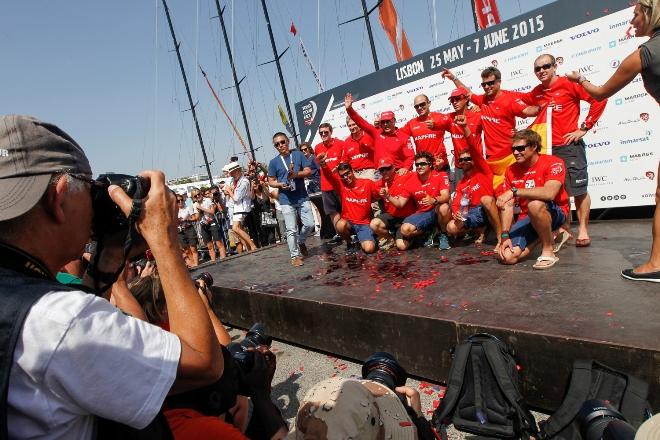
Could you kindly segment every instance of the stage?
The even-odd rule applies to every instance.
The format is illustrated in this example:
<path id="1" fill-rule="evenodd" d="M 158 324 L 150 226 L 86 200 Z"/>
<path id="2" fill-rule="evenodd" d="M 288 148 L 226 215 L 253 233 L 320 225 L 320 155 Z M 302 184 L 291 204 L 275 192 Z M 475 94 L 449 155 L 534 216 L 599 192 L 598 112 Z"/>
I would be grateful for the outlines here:
<path id="1" fill-rule="evenodd" d="M 552 411 L 560 403 L 574 358 L 593 358 L 613 367 L 642 377 L 651 384 L 650 401 L 655 410 L 660 409 L 660 284 L 625 281 L 619 275 L 620 270 L 640 263 L 648 257 L 651 240 L 651 222 L 647 220 L 593 222 L 591 228 L 592 246 L 578 249 L 570 241 L 559 253 L 559 262 L 548 271 L 532 270 L 533 258 L 512 267 L 498 264 L 491 252 L 492 247 L 467 244 L 442 252 L 437 249 L 423 248 L 405 252 L 392 251 L 370 255 L 344 256 L 344 245 L 328 249 L 315 239 L 308 241 L 310 254 L 301 268 L 292 267 L 284 244 L 232 258 L 201 269 L 214 275 L 216 309 L 223 322 L 245 328 L 257 321 L 266 323 L 269 333 L 276 338 L 361 361 L 377 350 L 391 351 L 412 375 L 431 380 L 445 382 L 451 361 L 449 349 L 473 333 L 484 331 L 497 335 L 515 347 L 521 370 L 524 392 L 530 405 Z"/>

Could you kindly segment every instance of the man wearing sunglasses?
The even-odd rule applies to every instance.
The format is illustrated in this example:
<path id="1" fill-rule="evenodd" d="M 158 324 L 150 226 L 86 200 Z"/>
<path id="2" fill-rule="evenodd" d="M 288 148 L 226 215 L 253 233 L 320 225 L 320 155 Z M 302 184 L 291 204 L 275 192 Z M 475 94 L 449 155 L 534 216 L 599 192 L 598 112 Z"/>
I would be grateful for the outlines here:
<path id="1" fill-rule="evenodd" d="M 374 182 L 368 179 L 360 179 L 356 177 L 350 164 L 343 162 L 338 165 L 336 174 L 332 174 L 330 178 L 340 198 L 342 205 L 342 209 L 340 218 L 335 225 L 337 231 L 346 243 L 348 255 L 355 253 L 356 249 L 352 242 L 352 234 L 356 235 L 363 251 L 368 254 L 376 251 L 376 244 L 373 232 L 369 226 L 371 219 L 371 203 L 379 198 L 378 190 Z"/>
<path id="2" fill-rule="evenodd" d="M 455 116 L 454 125 L 463 129 L 462 139 L 469 147 L 457 150 L 457 167 L 463 170 L 463 176 L 457 184 L 452 203 L 452 218 L 447 225 L 448 235 L 457 236 L 464 234 L 469 230 L 480 230 L 482 234 L 487 224 L 490 224 L 495 231 L 498 241 L 494 251 L 499 253 L 501 226 L 498 209 L 495 202 L 492 172 L 482 155 L 480 137 L 476 134 L 471 133 L 467 116 L 463 114 Z"/>
<path id="3" fill-rule="evenodd" d="M 400 195 L 394 196 L 386 190 L 384 198 L 397 208 L 403 208 L 412 199 L 417 207 L 415 213 L 405 218 L 400 228 L 402 240 L 397 240 L 397 249 L 406 251 L 412 244 L 414 239 L 434 232 L 437 226 L 441 224 L 441 229 L 448 223 L 451 217 L 451 211 L 448 203 L 450 196 L 448 176 L 445 172 L 437 172 L 432 169 L 434 157 L 428 152 L 419 152 L 414 157 L 416 172 L 410 176 L 406 182 Z M 450 248 L 447 236 L 443 230 L 440 235 L 440 249 L 446 250 Z"/>
<path id="4" fill-rule="evenodd" d="M 339 139 L 331 137 L 333 129 L 330 123 L 321 123 L 319 127 L 319 134 L 322 141 L 314 147 L 314 152 L 318 163 L 321 168 L 321 181 L 322 203 L 324 212 L 330 219 L 334 229 L 334 226 L 340 218 L 341 206 L 338 195 L 335 191 L 331 182 L 331 175 L 341 161 L 344 154 L 344 143 Z M 338 235 L 330 241 L 337 243 L 341 241 Z"/>
<path id="5" fill-rule="evenodd" d="M 304 185 L 304 178 L 311 176 L 311 170 L 304 155 L 298 150 L 289 150 L 289 140 L 285 133 L 279 132 L 273 136 L 273 144 L 279 154 L 270 161 L 268 169 L 268 186 L 279 189 L 279 201 L 286 228 L 286 238 L 291 258 L 291 263 L 295 268 L 303 265 L 303 256 L 307 256 L 308 252 L 305 243 L 307 237 L 313 233 L 315 225 L 311 203 Z M 302 223 L 302 229 L 298 233 L 298 217 Z"/>
<path id="6" fill-rule="evenodd" d="M 431 102 L 426 95 L 420 94 L 414 98 L 414 107 L 418 115 L 406 123 L 399 131 L 412 137 L 416 147 L 416 152 L 427 151 L 433 155 L 434 159 L 434 169 L 449 172 L 446 148 L 444 144 L 444 133 L 450 129 L 451 119 L 445 114 L 430 111 Z"/>
<path id="7" fill-rule="evenodd" d="M 382 157 L 389 157 L 393 159 L 395 168 L 398 174 L 404 174 L 412 169 L 412 165 L 414 153 L 413 147 L 409 136 L 397 129 L 394 112 L 390 111 L 381 112 L 378 128 L 368 122 L 359 115 L 352 107 L 353 98 L 351 93 L 347 93 L 344 102 L 346 110 L 348 115 L 358 126 L 372 137 L 374 141 L 374 158 L 377 164 Z"/>
<path id="8" fill-rule="evenodd" d="M 395 173 L 393 160 L 388 157 L 383 157 L 378 164 L 378 169 L 382 178 L 376 182 L 376 185 L 383 204 L 382 212 L 371 221 L 370 226 L 379 239 L 379 248 L 382 250 L 387 250 L 391 248 L 398 242 L 397 248 L 405 248 L 405 244 L 401 235 L 400 228 L 405 218 L 415 213 L 416 207 L 412 199 L 409 199 L 402 208 L 398 208 L 389 201 L 387 196 L 388 194 L 395 198 L 403 194 L 403 188 L 406 182 L 413 174 L 409 173 L 404 175 L 399 175 Z"/>
<path id="9" fill-rule="evenodd" d="M 542 248 L 541 254 L 532 268 L 539 270 L 550 269 L 558 260 L 554 253 L 553 231 L 563 226 L 568 218 L 570 208 L 568 196 L 564 188 L 565 168 L 563 159 L 550 155 L 540 155 L 542 139 L 539 134 L 529 129 L 517 131 L 513 138 L 511 147 L 516 163 L 507 168 L 505 175 L 504 192 L 497 198 L 497 205 L 501 210 L 502 229 L 499 257 L 503 264 L 514 264 L 527 257 L 535 246 L 540 243 Z M 519 212 L 517 220 L 514 224 L 514 215 Z"/>
<path id="10" fill-rule="evenodd" d="M 531 105 L 536 105 L 540 107 L 548 106 L 552 108 L 552 154 L 563 159 L 566 163 L 567 171 L 565 186 L 566 190 L 570 196 L 574 197 L 579 224 L 578 234 L 575 243 L 577 248 L 589 246 L 591 241 L 588 232 L 588 225 L 591 201 L 588 191 L 588 176 L 586 152 L 586 145 L 582 139 L 599 119 L 606 107 L 607 99 L 599 102 L 593 98 L 579 85 L 572 82 L 564 76 L 557 76 L 557 65 L 554 56 L 547 54 L 538 56 L 534 63 L 534 72 L 541 83 L 523 96 L 523 100 Z M 590 105 L 588 115 L 578 129 L 581 101 L 587 101 Z"/>

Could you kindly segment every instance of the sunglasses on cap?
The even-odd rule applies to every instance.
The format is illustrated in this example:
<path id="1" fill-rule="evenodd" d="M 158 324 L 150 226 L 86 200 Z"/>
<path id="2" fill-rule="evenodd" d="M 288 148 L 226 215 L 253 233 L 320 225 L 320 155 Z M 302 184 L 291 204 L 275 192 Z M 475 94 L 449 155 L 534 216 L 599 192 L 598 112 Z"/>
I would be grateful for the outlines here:
<path id="1" fill-rule="evenodd" d="M 495 85 L 495 83 L 499 80 L 492 80 L 490 81 L 482 82 L 481 85 L 482 88 L 489 87 L 491 87 Z"/>
<path id="2" fill-rule="evenodd" d="M 511 147 L 513 152 L 523 152 L 526 148 L 530 146 L 535 146 L 533 145 L 528 144 L 525 144 L 521 145 L 513 146 Z"/>
<path id="3" fill-rule="evenodd" d="M 425 167 L 431 165 L 427 162 L 416 162 L 415 165 L 417 167 Z"/>
<path id="4" fill-rule="evenodd" d="M 414 108 L 417 109 L 423 108 L 427 106 L 428 104 L 428 102 L 420 102 L 422 103 L 414 104 Z"/>
<path id="5" fill-rule="evenodd" d="M 472 162 L 472 157 L 468 157 L 470 156 L 466 157 L 460 157 L 457 161 L 461 163 Z"/>
<path id="6" fill-rule="evenodd" d="M 534 70 L 537 73 L 541 71 L 542 70 L 547 70 L 551 68 L 555 64 L 551 63 L 545 63 L 547 64 L 539 65 L 541 66 L 535 65 Z"/>
<path id="7" fill-rule="evenodd" d="M 277 147 L 281 145 L 287 145 L 288 141 L 286 140 L 280 140 L 282 141 L 274 142 L 274 146 Z"/>

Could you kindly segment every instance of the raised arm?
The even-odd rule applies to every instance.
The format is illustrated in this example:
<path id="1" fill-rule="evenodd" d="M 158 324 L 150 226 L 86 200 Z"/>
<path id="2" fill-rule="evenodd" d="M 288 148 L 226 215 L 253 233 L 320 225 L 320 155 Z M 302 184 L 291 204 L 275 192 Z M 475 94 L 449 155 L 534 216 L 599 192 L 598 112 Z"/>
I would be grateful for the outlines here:
<path id="1" fill-rule="evenodd" d="M 442 78 L 446 78 L 452 81 L 457 89 L 461 87 L 468 91 L 468 99 L 470 99 L 472 92 L 470 88 L 459 80 L 450 70 L 445 68 L 441 74 Z"/>
<path id="2" fill-rule="evenodd" d="M 361 129 L 370 134 L 374 138 L 380 134 L 379 130 L 373 125 L 364 119 L 354 110 L 352 106 L 353 100 L 351 93 L 347 93 L 345 96 L 344 102 L 347 114 Z"/>
<path id="3" fill-rule="evenodd" d="M 638 49 L 627 56 L 614 73 L 603 86 L 597 86 L 591 83 L 588 78 L 576 71 L 567 75 L 568 79 L 582 86 L 586 92 L 597 101 L 601 101 L 612 96 L 633 80 L 642 71 L 642 63 L 640 49 Z"/>

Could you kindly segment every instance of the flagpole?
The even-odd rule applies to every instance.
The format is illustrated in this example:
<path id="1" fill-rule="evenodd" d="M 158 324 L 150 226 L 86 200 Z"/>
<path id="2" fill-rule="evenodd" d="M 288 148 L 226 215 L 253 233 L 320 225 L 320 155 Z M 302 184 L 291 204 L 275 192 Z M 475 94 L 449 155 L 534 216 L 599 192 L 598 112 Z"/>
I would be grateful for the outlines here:
<path id="1" fill-rule="evenodd" d="M 254 149 L 244 106 L 240 86 L 240 82 L 237 77 L 234 61 L 225 26 L 223 16 L 223 12 L 220 7 L 219 0 L 215 0 L 218 15 L 222 30 L 230 64 L 241 110 L 249 146 L 252 160 L 256 160 Z"/>
<path id="2" fill-rule="evenodd" d="M 474 24 L 475 28 L 475 32 L 478 32 L 480 29 L 478 22 L 477 10 L 476 9 L 477 5 L 476 4 L 476 0 L 470 0 L 472 8 Z"/>
<path id="3" fill-rule="evenodd" d="M 295 122 L 291 110 L 284 80 L 279 60 L 280 56 L 278 54 L 275 42 L 269 17 L 266 5 L 265 0 L 261 0 L 262 6 L 267 24 L 269 34 L 273 52 L 275 58 L 274 60 L 276 64 L 284 98 L 289 118 L 293 131 L 293 139 L 297 149 L 299 145 Z"/>
<path id="4" fill-rule="evenodd" d="M 375 69 L 377 71 L 379 70 L 379 66 L 374 41 L 369 17 L 370 11 L 367 11 L 366 0 L 361 0 L 366 26 L 370 43 L 371 51 Z"/>

